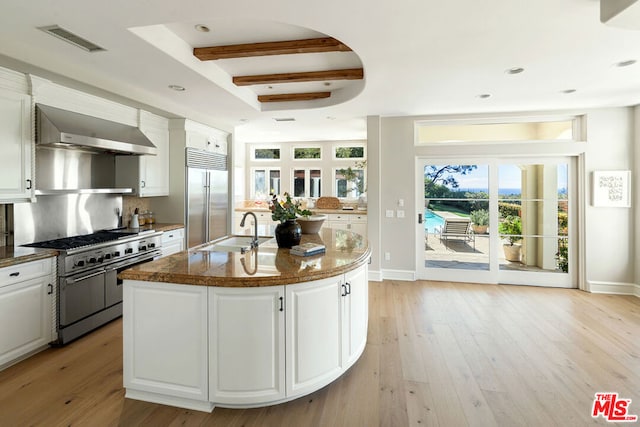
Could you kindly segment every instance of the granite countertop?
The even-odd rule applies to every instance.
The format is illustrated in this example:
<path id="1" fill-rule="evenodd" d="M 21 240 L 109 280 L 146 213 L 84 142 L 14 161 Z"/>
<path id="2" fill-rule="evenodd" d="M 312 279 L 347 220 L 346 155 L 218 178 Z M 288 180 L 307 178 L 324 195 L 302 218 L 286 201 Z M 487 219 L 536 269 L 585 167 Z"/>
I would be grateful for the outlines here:
<path id="1" fill-rule="evenodd" d="M 58 252 L 54 250 L 46 249 L 6 246 L 0 246 L 0 268 L 12 266 L 27 262 L 34 261 L 46 258 L 58 256 Z"/>
<path id="2" fill-rule="evenodd" d="M 311 242 L 322 243 L 326 246 L 326 253 L 306 257 L 291 255 L 288 249 L 278 248 L 274 238 L 265 242 L 256 249 L 243 254 L 236 252 L 218 252 L 194 249 L 135 266 L 120 273 L 118 277 L 122 279 L 209 286 L 236 287 L 254 287 L 293 284 L 332 277 L 352 270 L 368 262 L 370 255 L 370 250 L 367 240 L 361 235 L 344 230 L 324 229 L 318 234 L 307 235 L 303 234 L 301 243 Z"/>
<path id="3" fill-rule="evenodd" d="M 184 224 L 172 223 L 155 223 L 153 224 L 141 226 L 139 230 L 143 231 L 146 230 L 152 230 L 166 232 L 166 231 L 170 231 L 182 228 L 184 228 Z"/>
<path id="4" fill-rule="evenodd" d="M 366 215 L 368 210 L 360 210 L 356 208 L 352 210 L 348 209 L 320 209 L 312 208 L 308 209 L 315 215 L 326 214 L 351 214 Z M 247 211 L 256 212 L 269 212 L 269 209 L 266 207 L 236 207 L 235 210 L 237 212 L 249 212 Z"/>

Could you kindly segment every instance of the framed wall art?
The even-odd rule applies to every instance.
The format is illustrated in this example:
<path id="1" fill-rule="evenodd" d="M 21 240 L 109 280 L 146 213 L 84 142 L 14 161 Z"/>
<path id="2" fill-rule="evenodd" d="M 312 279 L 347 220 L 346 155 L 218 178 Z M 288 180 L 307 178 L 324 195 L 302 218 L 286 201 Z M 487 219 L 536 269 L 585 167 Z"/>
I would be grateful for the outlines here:
<path id="1" fill-rule="evenodd" d="M 631 171 L 594 171 L 592 184 L 593 192 L 592 202 L 594 207 L 631 207 Z"/>

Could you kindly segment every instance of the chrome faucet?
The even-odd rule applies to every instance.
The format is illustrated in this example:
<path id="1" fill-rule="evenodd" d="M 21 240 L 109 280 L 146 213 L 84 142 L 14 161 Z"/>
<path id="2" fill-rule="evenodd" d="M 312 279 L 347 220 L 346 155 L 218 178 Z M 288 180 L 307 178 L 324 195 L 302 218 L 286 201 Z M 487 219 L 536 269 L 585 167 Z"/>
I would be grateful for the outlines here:
<path id="1" fill-rule="evenodd" d="M 251 248 L 255 248 L 257 247 L 259 242 L 258 235 L 258 221 L 256 216 L 253 212 L 249 211 L 244 214 L 240 223 L 240 227 L 244 227 L 245 225 L 245 220 L 248 215 L 252 215 L 254 219 L 254 223 L 255 227 L 254 236 L 251 243 Z"/>

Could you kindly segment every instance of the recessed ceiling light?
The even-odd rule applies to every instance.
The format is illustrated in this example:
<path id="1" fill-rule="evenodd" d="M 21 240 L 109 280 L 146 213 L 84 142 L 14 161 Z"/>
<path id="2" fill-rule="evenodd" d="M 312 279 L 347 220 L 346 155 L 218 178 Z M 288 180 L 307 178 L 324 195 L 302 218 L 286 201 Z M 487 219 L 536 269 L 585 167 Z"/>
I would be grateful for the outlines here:
<path id="1" fill-rule="evenodd" d="M 210 32 L 210 28 L 205 25 L 201 24 L 196 24 L 194 28 L 196 29 L 196 31 L 202 32 L 207 33 L 205 32 Z"/>
<path id="2" fill-rule="evenodd" d="M 169 85 L 168 87 L 173 90 L 176 91 L 184 91 L 186 90 L 185 87 L 178 85 Z"/>
<path id="3" fill-rule="evenodd" d="M 508 74 L 519 74 L 523 72 L 524 70 L 524 68 L 518 67 L 513 67 L 515 68 L 511 68 L 505 71 Z"/>
<path id="4" fill-rule="evenodd" d="M 576 91 L 576 89 L 568 89 L 560 91 L 565 94 L 569 94 L 577 92 Z"/>
<path id="5" fill-rule="evenodd" d="M 476 96 L 481 99 L 486 99 L 491 97 L 491 94 L 485 94 L 487 93 L 478 95 Z"/>
<path id="6" fill-rule="evenodd" d="M 627 61 L 622 61 L 617 63 L 616 66 L 619 67 L 625 67 L 633 65 L 638 61 L 634 60 L 625 60 Z"/>

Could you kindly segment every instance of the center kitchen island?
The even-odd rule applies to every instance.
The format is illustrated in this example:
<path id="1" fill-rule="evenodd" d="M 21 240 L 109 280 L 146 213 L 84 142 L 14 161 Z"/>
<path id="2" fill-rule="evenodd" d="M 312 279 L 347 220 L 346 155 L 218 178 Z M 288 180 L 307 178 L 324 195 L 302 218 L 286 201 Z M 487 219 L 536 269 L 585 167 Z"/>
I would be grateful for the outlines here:
<path id="1" fill-rule="evenodd" d="M 357 361 L 364 350 L 367 336 L 368 304 L 367 268 L 371 251 L 365 237 L 345 230 L 325 229 L 318 234 L 302 235 L 302 242 L 324 243 L 327 253 L 306 257 L 291 255 L 288 249 L 278 248 L 275 239 L 266 240 L 257 248 L 244 253 L 222 251 L 209 244 L 134 267 L 118 274 L 123 281 L 124 386 L 127 398 L 210 412 L 216 407 L 243 408 L 272 405 L 295 399 L 318 390 L 338 378 Z"/>

